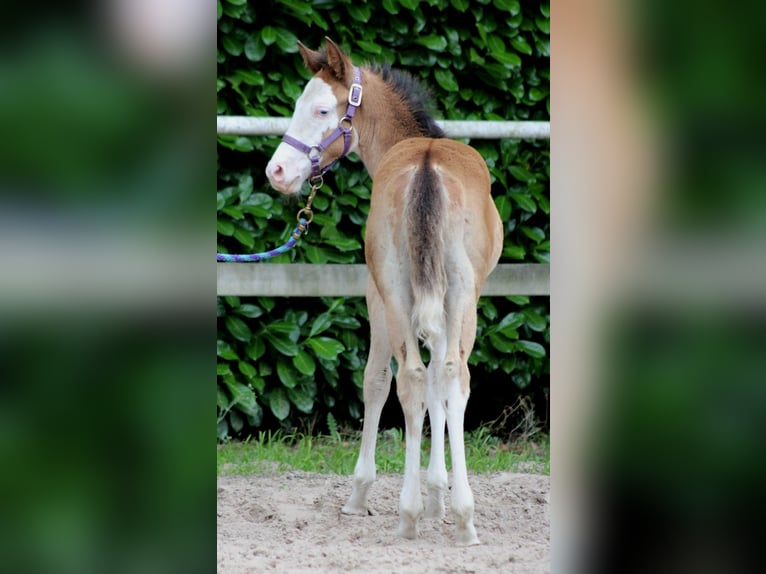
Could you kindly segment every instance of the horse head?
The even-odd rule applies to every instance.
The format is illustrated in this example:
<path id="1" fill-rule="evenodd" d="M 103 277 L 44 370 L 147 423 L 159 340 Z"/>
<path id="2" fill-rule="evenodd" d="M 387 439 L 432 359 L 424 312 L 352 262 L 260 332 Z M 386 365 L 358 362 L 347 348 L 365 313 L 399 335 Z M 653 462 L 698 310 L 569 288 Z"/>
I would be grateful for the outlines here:
<path id="1" fill-rule="evenodd" d="M 360 71 L 332 40 L 326 38 L 325 48 L 320 51 L 312 51 L 299 42 L 298 46 L 306 66 L 314 75 L 297 101 L 293 115 L 284 137 L 267 166 L 266 174 L 273 188 L 285 194 L 298 194 L 305 180 L 318 181 L 333 163 L 345 155 L 357 149 L 358 138 L 352 126 L 353 115 L 361 102 L 361 84 Z"/>

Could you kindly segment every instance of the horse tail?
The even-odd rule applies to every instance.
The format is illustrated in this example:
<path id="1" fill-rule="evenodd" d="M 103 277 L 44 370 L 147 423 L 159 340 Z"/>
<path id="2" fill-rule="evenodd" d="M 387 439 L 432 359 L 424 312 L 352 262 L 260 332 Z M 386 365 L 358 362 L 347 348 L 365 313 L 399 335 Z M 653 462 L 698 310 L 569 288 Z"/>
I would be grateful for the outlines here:
<path id="1" fill-rule="evenodd" d="M 418 338 L 422 340 L 427 347 L 432 350 L 435 343 L 443 337 L 446 331 L 445 300 L 447 289 L 447 275 L 445 265 L 445 247 L 446 197 L 440 177 L 431 164 L 430 149 L 425 152 L 421 163 L 412 179 L 407 205 L 407 233 L 410 261 L 410 279 L 413 296 L 412 326 Z"/>

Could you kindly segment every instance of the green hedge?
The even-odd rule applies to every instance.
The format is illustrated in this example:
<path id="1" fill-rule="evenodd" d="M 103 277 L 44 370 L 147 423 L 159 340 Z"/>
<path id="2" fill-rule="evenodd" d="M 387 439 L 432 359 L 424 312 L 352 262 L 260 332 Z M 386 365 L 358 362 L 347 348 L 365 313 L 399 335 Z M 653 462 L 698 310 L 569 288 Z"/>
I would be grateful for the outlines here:
<path id="1" fill-rule="evenodd" d="M 328 35 L 359 63 L 388 61 L 422 79 L 433 91 L 437 118 L 491 120 L 549 120 L 549 4 L 514 0 L 389 0 L 364 2 L 359 0 L 280 0 L 248 3 L 244 0 L 218 0 L 218 115 L 289 116 L 309 76 L 297 51 L 297 39 L 316 49 Z M 362 415 L 361 388 L 370 327 L 363 298 L 218 298 L 218 438 L 250 432 L 253 428 L 297 426 L 305 416 L 323 423 L 330 412 L 336 421 L 355 423 Z M 263 171 L 281 138 L 277 137 L 218 136 L 218 251 L 237 253 L 261 251 L 285 242 L 293 226 L 297 209 L 269 187 Z M 500 297 L 480 300 L 477 345 L 471 358 L 474 393 L 484 385 L 502 386 L 504 390 L 543 397 L 538 415 L 544 419 L 547 399 L 549 316 L 548 298 Z M 505 226 L 505 242 L 501 262 L 549 262 L 549 141 L 475 140 L 471 144 L 485 157 L 493 179 L 493 195 Z M 361 162 L 353 156 L 336 165 L 314 202 L 315 218 L 309 233 L 291 253 L 278 257 L 274 262 L 363 263 L 362 240 L 372 184 Z"/>

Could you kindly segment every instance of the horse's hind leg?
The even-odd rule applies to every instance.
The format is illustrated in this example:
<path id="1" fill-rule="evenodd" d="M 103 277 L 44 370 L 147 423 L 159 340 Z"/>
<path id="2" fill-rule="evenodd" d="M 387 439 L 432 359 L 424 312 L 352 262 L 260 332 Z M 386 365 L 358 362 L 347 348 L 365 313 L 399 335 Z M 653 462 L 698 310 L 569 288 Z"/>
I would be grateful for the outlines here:
<path id="1" fill-rule="evenodd" d="M 427 495 L 425 513 L 426 518 L 443 518 L 445 515 L 444 496 L 448 486 L 448 477 L 445 461 L 445 431 L 447 398 L 443 378 L 443 368 L 446 351 L 446 340 L 442 339 L 435 345 L 431 352 L 431 359 L 428 367 L 427 388 L 426 392 L 431 436 L 431 448 L 427 476 Z"/>
<path id="2" fill-rule="evenodd" d="M 464 415 L 470 391 L 470 374 L 468 368 L 468 359 L 474 343 L 476 328 L 476 301 L 471 294 L 473 290 L 457 288 L 447 295 L 448 314 L 449 319 L 447 353 L 441 372 L 445 386 L 447 421 L 451 454 L 453 481 L 451 501 L 451 509 L 456 523 L 456 540 L 458 545 L 467 545 L 480 544 L 473 522 L 474 512 L 474 498 L 468 482 L 464 443 Z"/>
<path id="3" fill-rule="evenodd" d="M 368 514 L 368 506 L 367 502 L 369 489 L 376 477 L 375 452 L 377 433 L 382 410 L 388 395 L 392 378 L 390 363 L 392 357 L 385 322 L 385 312 L 382 300 L 371 279 L 368 285 L 367 300 L 371 329 L 371 339 L 369 355 L 364 375 L 364 415 L 362 439 L 359 456 L 355 467 L 352 492 L 342 512 L 346 514 Z"/>
<path id="4" fill-rule="evenodd" d="M 421 359 L 419 345 L 411 325 L 411 301 L 408 294 L 392 292 L 387 294 L 386 323 L 391 347 L 398 365 L 397 376 L 397 393 L 405 420 L 405 468 L 399 508 L 400 520 L 398 532 L 400 536 L 411 539 L 416 538 L 418 531 L 418 522 L 423 512 L 423 502 L 420 487 L 420 451 L 423 425 L 426 408 L 426 368 Z"/>

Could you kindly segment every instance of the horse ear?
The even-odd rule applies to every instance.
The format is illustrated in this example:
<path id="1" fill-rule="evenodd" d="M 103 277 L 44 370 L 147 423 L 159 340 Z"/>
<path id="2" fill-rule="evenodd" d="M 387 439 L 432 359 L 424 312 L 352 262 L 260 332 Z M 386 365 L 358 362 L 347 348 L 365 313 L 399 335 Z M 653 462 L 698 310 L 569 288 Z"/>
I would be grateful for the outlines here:
<path id="1" fill-rule="evenodd" d="M 298 40 L 298 48 L 302 56 L 306 66 L 313 75 L 320 71 L 321 67 L 320 61 L 321 57 L 319 52 L 311 50 Z"/>
<path id="2" fill-rule="evenodd" d="M 326 48 L 327 60 L 329 69 L 336 79 L 342 82 L 346 81 L 347 72 L 351 69 L 352 65 L 350 60 L 337 45 L 329 38 L 325 36 L 326 44 Z"/>

